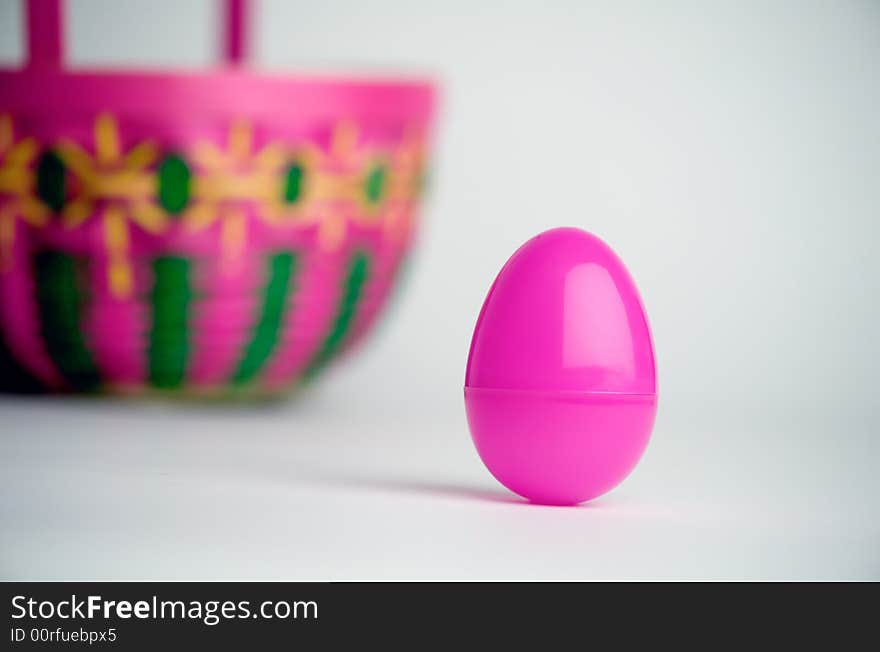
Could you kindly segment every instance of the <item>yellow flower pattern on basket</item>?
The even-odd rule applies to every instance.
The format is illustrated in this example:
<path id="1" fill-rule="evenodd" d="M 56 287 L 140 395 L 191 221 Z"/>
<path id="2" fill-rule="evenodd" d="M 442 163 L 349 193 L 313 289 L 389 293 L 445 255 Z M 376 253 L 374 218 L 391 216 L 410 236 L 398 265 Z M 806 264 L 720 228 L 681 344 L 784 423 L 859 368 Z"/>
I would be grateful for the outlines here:
<path id="1" fill-rule="evenodd" d="M 123 300 L 131 295 L 134 285 L 133 272 L 129 254 L 130 241 L 129 226 L 131 221 L 147 232 L 158 235 L 168 227 L 168 216 L 154 202 L 156 187 L 155 175 L 148 170 L 158 159 L 159 153 L 157 146 L 151 140 L 139 143 L 126 152 L 122 152 L 116 120 L 108 114 L 101 114 L 96 118 L 93 131 L 94 155 L 90 154 L 78 144 L 68 139 L 62 140 L 57 147 L 58 152 L 67 167 L 73 171 L 80 184 L 78 196 L 62 208 L 62 222 L 68 228 L 76 228 L 88 219 L 99 205 L 103 224 L 103 236 L 109 259 L 108 282 L 112 295 Z"/>
<path id="2" fill-rule="evenodd" d="M 76 229 L 92 219 L 101 219 L 101 236 L 108 255 L 108 284 L 113 296 L 124 300 L 132 295 L 134 283 L 130 252 L 132 227 L 154 236 L 164 235 L 177 218 L 185 229 L 195 234 L 218 223 L 223 268 L 233 273 L 248 242 L 248 215 L 253 216 L 273 228 L 316 227 L 319 246 L 331 252 L 345 240 L 348 222 L 381 230 L 385 237 L 399 237 L 406 232 L 424 163 L 424 145 L 420 134 L 410 129 L 394 152 L 362 144 L 355 122 L 345 120 L 334 126 L 327 151 L 309 142 L 293 145 L 273 141 L 256 150 L 252 125 L 244 119 L 231 123 L 224 148 L 204 139 L 185 152 L 194 168 L 191 179 L 186 164 L 185 194 L 181 210 L 170 213 L 159 200 L 161 180 L 157 169 L 162 153 L 154 140 L 139 141 L 124 152 L 116 119 L 108 113 L 97 115 L 92 130 L 92 152 L 70 139 L 63 139 L 42 151 L 56 154 L 74 181 L 72 196 L 60 197 L 56 206 L 40 195 L 35 164 L 42 148 L 32 137 L 15 142 L 11 116 L 0 116 L 0 272 L 8 265 L 18 219 L 35 228 L 46 227 L 54 209 L 64 229 Z"/>
<path id="3" fill-rule="evenodd" d="M 49 217 L 49 209 L 35 196 L 32 167 L 39 153 L 38 143 L 32 138 L 26 138 L 20 141 L 15 141 L 12 119 L 9 115 L 0 115 L 0 197 L 7 197 L 0 205 L 0 271 L 6 271 L 10 267 L 17 220 L 21 219 L 27 224 L 38 228 L 46 225 Z"/>

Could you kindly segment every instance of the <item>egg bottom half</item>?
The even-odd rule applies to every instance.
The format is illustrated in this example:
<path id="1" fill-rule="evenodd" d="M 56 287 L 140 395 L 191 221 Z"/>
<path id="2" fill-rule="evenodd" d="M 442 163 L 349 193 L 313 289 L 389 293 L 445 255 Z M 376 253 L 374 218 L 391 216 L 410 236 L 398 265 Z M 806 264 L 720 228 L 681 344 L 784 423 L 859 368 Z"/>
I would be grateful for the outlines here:
<path id="1" fill-rule="evenodd" d="M 473 441 L 482 460 L 494 477 L 510 490 L 536 503 L 555 505 L 572 505 L 595 498 L 613 489 L 632 471 L 645 450 L 652 430 L 657 408 L 657 395 L 564 392 L 475 388 L 465 387 L 465 402 L 468 421 Z"/>

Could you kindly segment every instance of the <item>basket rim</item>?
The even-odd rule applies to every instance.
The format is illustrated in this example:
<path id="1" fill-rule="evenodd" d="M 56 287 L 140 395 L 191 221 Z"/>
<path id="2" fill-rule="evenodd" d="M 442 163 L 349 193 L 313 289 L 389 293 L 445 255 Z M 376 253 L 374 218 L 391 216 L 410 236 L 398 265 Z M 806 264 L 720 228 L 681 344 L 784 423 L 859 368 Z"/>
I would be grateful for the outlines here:
<path id="1" fill-rule="evenodd" d="M 424 122 L 433 118 L 438 92 L 438 83 L 427 77 L 254 72 L 237 68 L 219 68 L 205 71 L 183 70 L 172 72 L 163 70 L 93 69 L 89 70 L 25 69 L 0 68 L 0 113 L 9 112 L 48 116 L 64 116 L 77 113 L 111 112 L 177 121 L 186 116 L 238 117 L 245 116 L 279 122 L 298 120 L 352 118 L 379 118 Z"/>

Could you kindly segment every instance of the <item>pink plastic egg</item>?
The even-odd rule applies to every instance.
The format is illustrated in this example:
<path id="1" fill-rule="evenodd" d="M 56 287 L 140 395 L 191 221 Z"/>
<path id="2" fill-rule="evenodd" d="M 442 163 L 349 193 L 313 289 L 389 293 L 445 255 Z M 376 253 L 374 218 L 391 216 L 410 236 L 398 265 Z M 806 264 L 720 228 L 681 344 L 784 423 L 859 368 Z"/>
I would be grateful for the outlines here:
<path id="1" fill-rule="evenodd" d="M 576 228 L 557 228 L 534 237 L 517 250 L 500 271 L 485 300 L 474 331 L 467 366 L 464 392 L 468 422 L 478 453 L 492 474 L 509 489 L 535 502 L 560 505 L 584 502 L 610 491 L 630 473 L 645 450 L 653 426 L 657 405 L 655 360 L 648 322 L 636 286 L 621 260 L 601 239 Z"/>

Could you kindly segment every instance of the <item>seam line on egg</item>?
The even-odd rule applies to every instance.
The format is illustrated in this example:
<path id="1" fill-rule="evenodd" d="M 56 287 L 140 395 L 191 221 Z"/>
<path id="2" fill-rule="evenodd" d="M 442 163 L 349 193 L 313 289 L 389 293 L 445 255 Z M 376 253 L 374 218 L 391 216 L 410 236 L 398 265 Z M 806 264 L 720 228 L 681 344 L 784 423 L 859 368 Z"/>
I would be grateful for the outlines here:
<path id="1" fill-rule="evenodd" d="M 495 388 L 464 386 L 465 391 L 484 393 L 511 394 L 525 394 L 549 396 L 572 397 L 586 396 L 611 397 L 637 397 L 654 398 L 658 396 L 657 392 L 648 393 L 611 391 L 577 390 L 550 390 L 515 388 Z"/>

